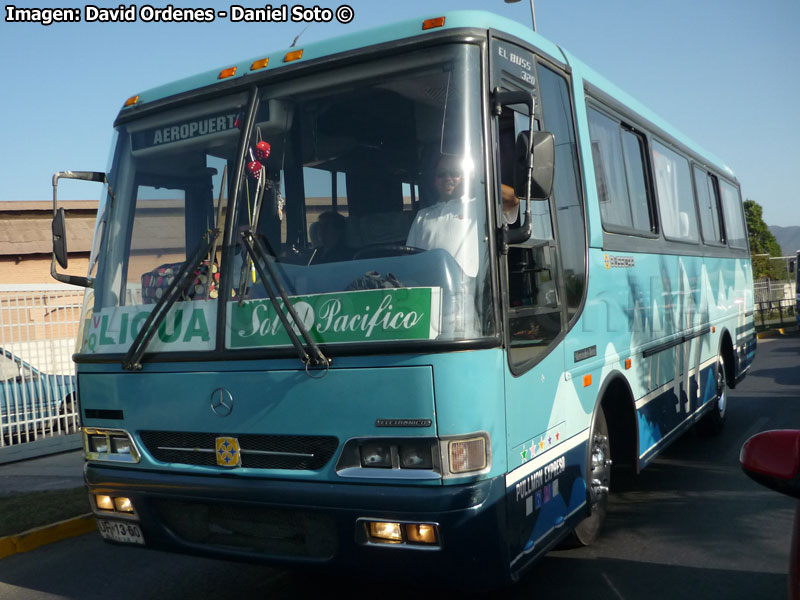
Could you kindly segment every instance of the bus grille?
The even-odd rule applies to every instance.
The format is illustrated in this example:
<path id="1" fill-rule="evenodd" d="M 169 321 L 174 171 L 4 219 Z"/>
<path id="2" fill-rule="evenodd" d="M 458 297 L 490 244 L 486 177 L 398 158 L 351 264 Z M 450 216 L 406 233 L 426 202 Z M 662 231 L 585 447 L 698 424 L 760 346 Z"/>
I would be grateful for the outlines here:
<path id="1" fill-rule="evenodd" d="M 303 470 L 319 470 L 330 460 L 338 446 L 338 439 L 330 436 L 263 435 L 258 434 L 242 434 L 237 437 L 241 451 L 241 466 L 245 468 Z M 216 434 L 205 433 L 151 431 L 142 431 L 140 437 L 146 449 L 155 459 L 164 462 L 202 466 L 217 466 L 215 451 Z"/>
<path id="2" fill-rule="evenodd" d="M 211 546 L 222 549 L 250 552 L 272 557 L 304 557 L 318 559 L 330 559 L 337 551 L 337 538 L 334 519 L 326 514 L 230 504 L 211 504 L 163 499 L 155 499 L 152 504 L 163 524 L 186 542 Z"/>

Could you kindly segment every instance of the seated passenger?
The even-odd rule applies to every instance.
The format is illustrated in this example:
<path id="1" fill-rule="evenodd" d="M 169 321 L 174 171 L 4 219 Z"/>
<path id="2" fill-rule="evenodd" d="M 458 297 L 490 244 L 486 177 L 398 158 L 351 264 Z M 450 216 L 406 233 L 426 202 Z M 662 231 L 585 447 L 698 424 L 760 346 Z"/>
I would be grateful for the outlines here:
<path id="1" fill-rule="evenodd" d="M 346 220 L 344 216 L 334 211 L 326 211 L 318 217 L 321 246 L 315 249 L 309 261 L 308 265 L 345 261 L 352 259 L 354 251 L 346 245 Z"/>
<path id="2" fill-rule="evenodd" d="M 439 160 L 434 176 L 434 185 L 437 195 L 437 203 L 418 212 L 410 228 L 406 245 L 426 250 L 437 248 L 447 250 L 456 261 L 467 276 L 476 278 L 479 266 L 479 236 L 477 231 L 475 198 L 467 197 L 464 187 L 464 176 L 461 158 L 451 155 L 444 155 Z M 503 185 L 502 190 L 504 217 L 506 223 L 511 224 L 517 220 L 519 208 L 519 200 L 509 186 Z"/>

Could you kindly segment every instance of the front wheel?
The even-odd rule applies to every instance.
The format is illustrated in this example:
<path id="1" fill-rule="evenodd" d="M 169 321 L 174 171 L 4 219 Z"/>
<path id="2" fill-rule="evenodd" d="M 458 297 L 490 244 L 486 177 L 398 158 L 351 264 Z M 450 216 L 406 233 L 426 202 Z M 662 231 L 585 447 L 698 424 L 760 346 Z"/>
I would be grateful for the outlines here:
<path id="1" fill-rule="evenodd" d="M 701 435 L 708 436 L 718 435 L 722 431 L 727 415 L 727 385 L 725 363 L 723 357 L 719 356 L 716 364 L 715 373 L 715 379 L 717 391 L 716 398 L 711 401 L 715 405 L 697 422 L 697 430 Z"/>
<path id="2" fill-rule="evenodd" d="M 589 470 L 588 474 L 589 496 L 591 507 L 591 514 L 576 527 L 573 533 L 574 545 L 587 546 L 594 542 L 598 537 L 606 516 L 611 477 L 611 450 L 608 427 L 602 406 L 600 406 L 597 411 L 592 429 Z"/>

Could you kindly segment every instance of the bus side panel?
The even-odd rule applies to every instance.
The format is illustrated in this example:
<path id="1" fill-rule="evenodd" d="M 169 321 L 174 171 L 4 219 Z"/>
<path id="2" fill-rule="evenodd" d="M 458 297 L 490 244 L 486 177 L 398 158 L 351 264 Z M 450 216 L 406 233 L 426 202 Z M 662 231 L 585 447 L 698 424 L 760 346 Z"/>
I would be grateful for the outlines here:
<path id="1" fill-rule="evenodd" d="M 557 448 L 529 464 L 522 479 L 515 480 L 519 470 L 507 476 L 506 505 L 508 525 L 510 567 L 512 574 L 518 573 L 549 550 L 569 531 L 587 516 L 587 487 L 583 476 L 586 466 L 586 436 L 578 435 L 575 440 L 569 440 L 561 449 Z"/>

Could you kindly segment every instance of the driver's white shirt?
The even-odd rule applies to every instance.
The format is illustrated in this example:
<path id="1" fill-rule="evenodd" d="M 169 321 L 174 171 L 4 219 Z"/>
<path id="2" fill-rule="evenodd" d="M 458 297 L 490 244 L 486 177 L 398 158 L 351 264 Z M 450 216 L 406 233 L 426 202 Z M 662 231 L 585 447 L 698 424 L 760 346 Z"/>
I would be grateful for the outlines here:
<path id="1" fill-rule="evenodd" d="M 480 245 L 476 223 L 478 206 L 476 200 L 457 198 L 435 204 L 418 212 L 408 234 L 407 245 L 425 250 L 438 248 L 449 251 L 467 277 L 476 277 L 479 269 L 479 249 Z M 504 212 L 505 223 L 514 223 L 518 214 L 518 206 L 511 211 Z"/>

